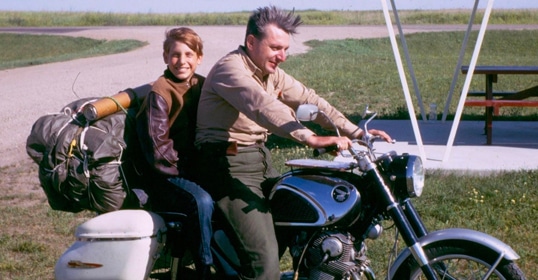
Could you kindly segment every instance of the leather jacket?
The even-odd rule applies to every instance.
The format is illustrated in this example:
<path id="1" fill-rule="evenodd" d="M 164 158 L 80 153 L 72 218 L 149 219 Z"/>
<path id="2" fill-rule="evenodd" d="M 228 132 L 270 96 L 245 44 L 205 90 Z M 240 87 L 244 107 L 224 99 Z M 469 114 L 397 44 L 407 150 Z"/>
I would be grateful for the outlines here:
<path id="1" fill-rule="evenodd" d="M 188 168 L 194 165 L 190 162 L 194 157 L 194 140 L 196 125 L 196 114 L 202 86 L 205 78 L 196 74 L 188 81 L 179 81 L 167 70 L 154 84 L 151 91 L 142 104 L 136 119 L 136 127 L 142 153 L 150 170 L 164 176 L 180 176 L 185 177 L 189 172 Z"/>

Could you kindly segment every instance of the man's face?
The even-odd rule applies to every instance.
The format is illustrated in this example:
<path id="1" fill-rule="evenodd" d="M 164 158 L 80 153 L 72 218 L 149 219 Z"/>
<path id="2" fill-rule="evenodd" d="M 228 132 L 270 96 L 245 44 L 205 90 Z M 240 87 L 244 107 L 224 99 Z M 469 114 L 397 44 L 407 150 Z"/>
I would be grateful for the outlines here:
<path id="1" fill-rule="evenodd" d="M 167 65 L 168 69 L 172 72 L 175 77 L 181 80 L 188 80 L 192 77 L 196 70 L 197 66 L 201 63 L 202 57 L 197 55 L 197 53 L 191 49 L 185 44 L 179 41 L 175 41 L 171 43 L 169 51 L 163 53 L 163 57 L 164 61 Z"/>
<path id="2" fill-rule="evenodd" d="M 266 74 L 271 74 L 275 72 L 278 65 L 286 60 L 286 52 L 289 47 L 289 42 L 290 36 L 288 33 L 274 25 L 268 25 L 266 28 L 266 36 L 260 40 L 251 35 L 247 36 L 247 52 L 252 61 Z"/>

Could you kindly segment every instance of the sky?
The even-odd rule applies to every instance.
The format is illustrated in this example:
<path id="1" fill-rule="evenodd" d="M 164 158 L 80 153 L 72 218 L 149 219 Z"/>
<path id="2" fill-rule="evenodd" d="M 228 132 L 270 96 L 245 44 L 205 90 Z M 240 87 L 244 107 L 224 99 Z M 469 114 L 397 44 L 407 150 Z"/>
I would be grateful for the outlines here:
<path id="1" fill-rule="evenodd" d="M 382 10 L 381 1 L 387 1 L 390 8 L 390 1 L 386 0 L 0 0 L 0 11 L 38 11 L 93 12 L 132 13 L 179 13 L 252 11 L 261 6 L 274 5 L 284 9 L 304 10 L 308 9 L 325 10 Z M 421 9 L 425 10 L 446 9 L 472 9 L 475 0 L 394 0 L 398 10 Z M 538 8 L 538 0 L 496 0 L 493 5 L 493 9 L 513 9 Z M 479 0 L 479 8 L 485 8 L 489 0 Z"/>

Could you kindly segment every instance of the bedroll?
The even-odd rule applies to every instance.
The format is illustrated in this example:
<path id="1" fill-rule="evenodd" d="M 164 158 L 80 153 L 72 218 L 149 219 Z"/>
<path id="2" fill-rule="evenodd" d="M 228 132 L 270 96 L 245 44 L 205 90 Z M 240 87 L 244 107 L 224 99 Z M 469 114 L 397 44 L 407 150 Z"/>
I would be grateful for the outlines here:
<path id="1" fill-rule="evenodd" d="M 134 120 L 135 108 L 117 112 L 92 122 L 87 122 L 81 112 L 85 105 L 97 98 L 79 99 L 67 105 L 59 113 L 41 116 L 33 125 L 30 134 L 27 139 L 26 148 L 28 154 L 39 166 L 39 180 L 52 209 L 71 212 L 78 212 L 86 209 L 102 213 L 108 212 L 120 209 L 123 204 L 128 192 L 127 185 L 122 170 L 122 164 L 128 156 L 127 149 L 129 140 L 134 133 Z"/>

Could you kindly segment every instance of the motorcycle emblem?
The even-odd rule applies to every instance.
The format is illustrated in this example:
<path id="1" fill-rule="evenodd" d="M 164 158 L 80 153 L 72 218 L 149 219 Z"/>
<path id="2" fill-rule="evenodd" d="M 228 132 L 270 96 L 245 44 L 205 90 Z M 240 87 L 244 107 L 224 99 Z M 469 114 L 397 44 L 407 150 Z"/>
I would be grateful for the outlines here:
<path id="1" fill-rule="evenodd" d="M 334 200 L 341 203 L 345 201 L 349 198 L 350 194 L 350 193 L 349 189 L 345 186 L 341 185 L 339 185 L 335 187 L 332 192 L 332 196 Z"/>

